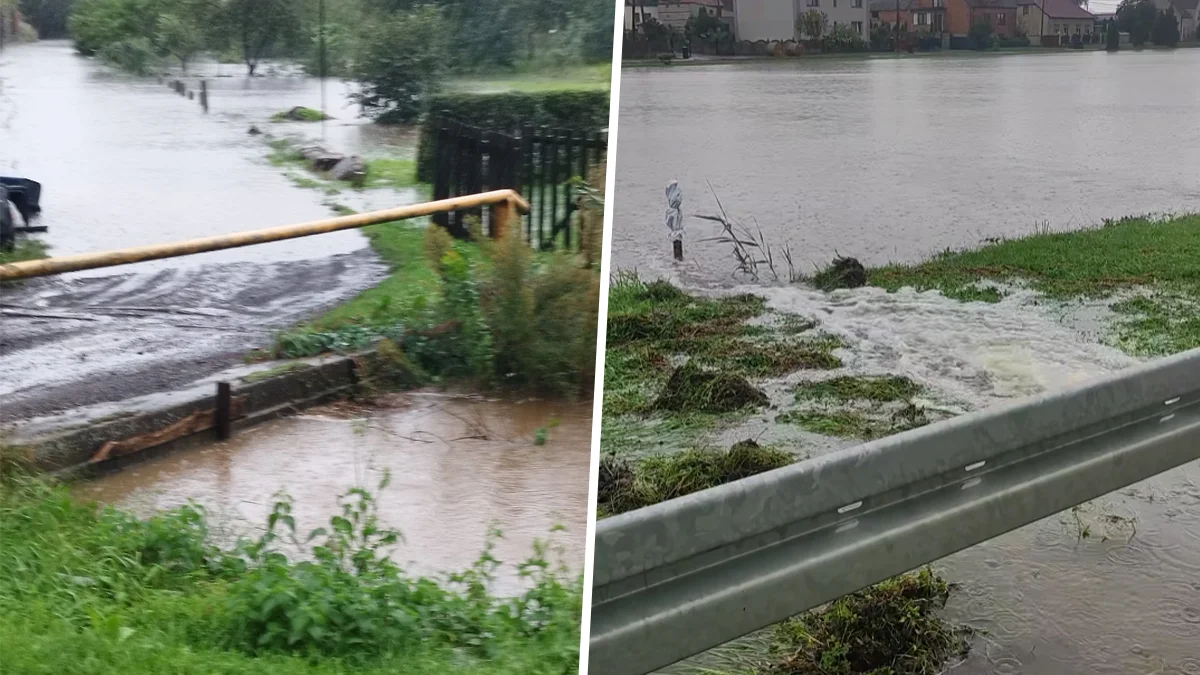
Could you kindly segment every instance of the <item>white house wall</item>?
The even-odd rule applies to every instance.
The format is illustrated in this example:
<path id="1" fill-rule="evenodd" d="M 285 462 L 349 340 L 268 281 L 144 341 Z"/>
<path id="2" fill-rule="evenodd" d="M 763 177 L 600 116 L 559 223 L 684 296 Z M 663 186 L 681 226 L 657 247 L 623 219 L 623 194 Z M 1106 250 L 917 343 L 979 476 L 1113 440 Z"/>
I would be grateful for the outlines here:
<path id="1" fill-rule="evenodd" d="M 761 40 L 787 40 L 794 39 L 795 18 L 793 0 L 735 0 L 735 34 L 738 39 L 754 41 Z"/>
<path id="2" fill-rule="evenodd" d="M 869 39 L 870 13 L 868 8 L 869 0 L 816 0 L 819 6 L 813 7 L 809 6 L 809 0 L 792 0 L 796 16 L 813 9 L 820 11 L 826 15 L 831 30 L 835 25 L 853 25 L 856 21 L 860 30 L 860 35 L 864 40 Z"/>

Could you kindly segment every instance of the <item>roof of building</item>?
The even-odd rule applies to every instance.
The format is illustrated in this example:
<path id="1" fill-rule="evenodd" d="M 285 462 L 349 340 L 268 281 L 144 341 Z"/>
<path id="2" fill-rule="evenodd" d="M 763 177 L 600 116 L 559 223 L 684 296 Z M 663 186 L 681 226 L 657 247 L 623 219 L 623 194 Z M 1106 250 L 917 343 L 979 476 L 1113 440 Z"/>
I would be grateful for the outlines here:
<path id="1" fill-rule="evenodd" d="M 1096 19 L 1096 15 L 1089 12 L 1071 0 L 1017 0 L 1019 5 L 1035 5 L 1042 9 L 1048 18 L 1061 19 Z"/>
<path id="2" fill-rule="evenodd" d="M 1184 10 L 1195 10 L 1200 8 L 1200 0 L 1171 0 L 1171 2 L 1177 9 Z"/>

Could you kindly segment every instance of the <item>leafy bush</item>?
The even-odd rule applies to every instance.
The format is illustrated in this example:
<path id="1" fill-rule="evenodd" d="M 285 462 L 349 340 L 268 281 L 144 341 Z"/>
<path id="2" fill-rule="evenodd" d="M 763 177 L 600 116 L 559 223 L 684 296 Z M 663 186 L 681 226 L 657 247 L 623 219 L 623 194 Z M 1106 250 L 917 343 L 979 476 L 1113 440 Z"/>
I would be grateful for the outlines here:
<path id="1" fill-rule="evenodd" d="M 976 22 L 970 27 L 968 35 L 974 48 L 980 50 L 984 50 L 988 49 L 992 46 L 994 29 L 990 22 L 986 20 L 981 20 Z"/>
<path id="2" fill-rule="evenodd" d="M 438 116 L 446 115 L 464 123 L 495 131 L 515 132 L 523 126 L 549 126 L 585 132 L 595 132 L 607 127 L 609 115 L 609 93 L 604 91 L 554 91 L 537 93 L 469 94 L 438 95 L 430 97 L 427 102 L 427 115 L 422 125 L 417 160 L 417 177 L 421 182 L 431 183 L 434 178 L 434 149 Z"/>
<path id="3" fill-rule="evenodd" d="M 1029 37 L 1018 37 L 1016 38 L 999 38 L 995 40 L 995 46 L 999 48 L 1020 48 L 1032 46 Z"/>
<path id="4" fill-rule="evenodd" d="M 409 11 L 375 16 L 368 30 L 362 31 L 362 39 L 355 62 L 355 73 L 363 86 L 353 99 L 363 108 L 363 113 L 385 123 L 408 123 L 416 120 L 425 106 L 426 99 L 436 91 L 446 69 L 447 47 L 447 32 L 440 11 L 434 6 L 424 6 Z"/>
<path id="5" fill-rule="evenodd" d="M 105 62 L 113 66 L 137 75 L 145 75 L 152 71 L 159 62 L 159 58 L 146 38 L 132 38 L 108 44 L 99 50 L 98 55 Z"/>

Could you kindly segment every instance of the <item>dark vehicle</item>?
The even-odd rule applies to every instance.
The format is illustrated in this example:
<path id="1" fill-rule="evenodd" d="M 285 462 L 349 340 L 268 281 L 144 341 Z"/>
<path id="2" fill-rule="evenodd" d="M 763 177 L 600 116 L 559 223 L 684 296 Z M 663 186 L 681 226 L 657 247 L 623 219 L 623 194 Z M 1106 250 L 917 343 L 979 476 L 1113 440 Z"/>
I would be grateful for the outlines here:
<path id="1" fill-rule="evenodd" d="M 23 178 L 0 176 L 0 250 L 12 250 L 15 245 L 15 237 L 18 232 L 25 233 L 36 231 L 44 231 L 44 228 L 34 228 L 27 224 L 41 212 L 40 201 L 41 184 L 35 181 Z"/>

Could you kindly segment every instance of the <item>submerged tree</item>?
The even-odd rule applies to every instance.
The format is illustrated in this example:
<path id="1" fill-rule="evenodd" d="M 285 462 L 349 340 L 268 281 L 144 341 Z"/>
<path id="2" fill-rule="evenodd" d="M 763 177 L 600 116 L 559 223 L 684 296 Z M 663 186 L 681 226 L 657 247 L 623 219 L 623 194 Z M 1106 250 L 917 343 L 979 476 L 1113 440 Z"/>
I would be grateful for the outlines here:
<path id="1" fill-rule="evenodd" d="M 814 8 L 803 13 L 797 18 L 795 27 L 798 32 L 809 39 L 815 41 L 820 40 L 827 30 L 829 24 L 827 16 L 822 12 Z"/>
<path id="2" fill-rule="evenodd" d="M 415 121 L 422 111 L 426 98 L 436 92 L 442 76 L 446 69 L 447 53 L 446 25 L 440 10 L 431 6 L 424 6 L 410 11 L 377 16 L 366 28 L 355 64 L 355 73 L 362 84 L 361 90 L 353 96 L 365 114 L 382 122 L 405 123 Z"/>
<path id="3" fill-rule="evenodd" d="M 1158 12 L 1153 0 L 1123 0 L 1116 11 L 1116 24 L 1120 31 L 1129 33 L 1131 43 L 1136 47 L 1141 47 L 1150 39 L 1158 16 Z"/>
<path id="4" fill-rule="evenodd" d="M 224 21 L 238 41 L 241 55 L 250 75 L 254 76 L 257 66 L 264 57 L 275 54 L 280 45 L 298 41 L 303 33 L 301 4 L 292 0 L 228 0 L 222 12 Z"/>
<path id="5" fill-rule="evenodd" d="M 1106 50 L 1112 52 L 1117 52 L 1120 48 L 1120 32 L 1117 27 L 1115 20 L 1109 20 L 1106 25 Z"/>
<path id="6" fill-rule="evenodd" d="M 1152 39 L 1155 45 L 1162 46 L 1175 47 L 1180 40 L 1179 22 L 1172 8 L 1159 11 L 1156 17 L 1152 33 Z"/>

